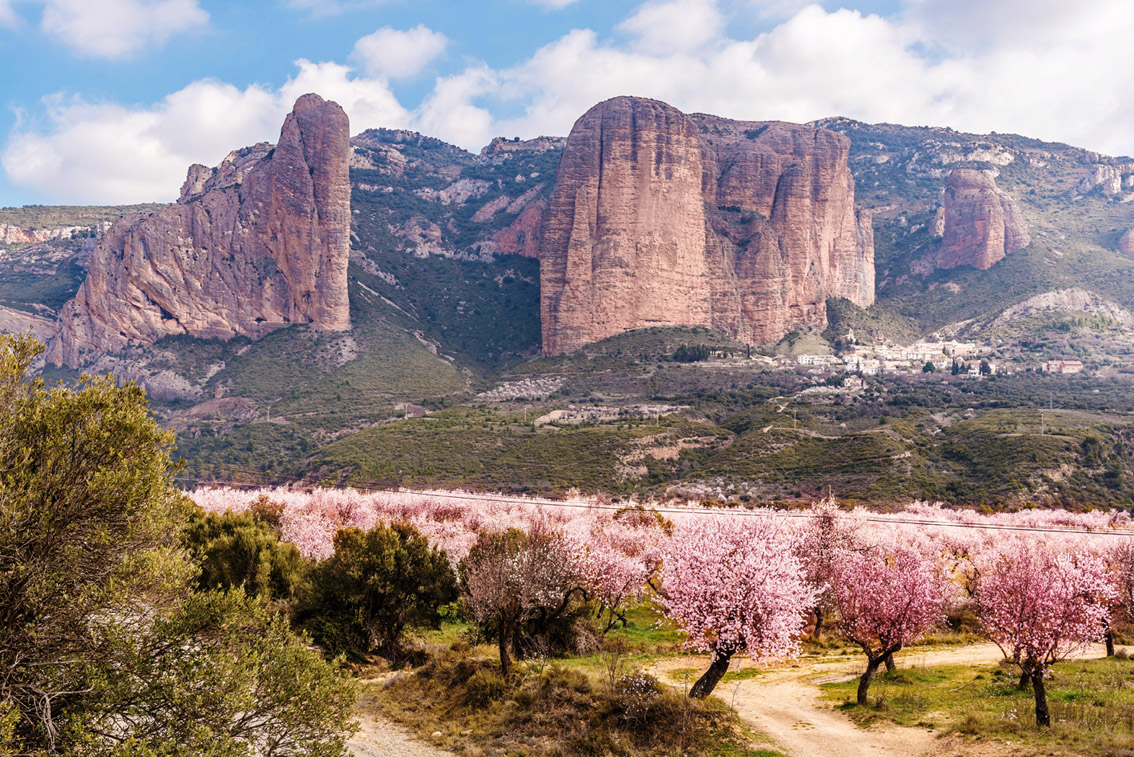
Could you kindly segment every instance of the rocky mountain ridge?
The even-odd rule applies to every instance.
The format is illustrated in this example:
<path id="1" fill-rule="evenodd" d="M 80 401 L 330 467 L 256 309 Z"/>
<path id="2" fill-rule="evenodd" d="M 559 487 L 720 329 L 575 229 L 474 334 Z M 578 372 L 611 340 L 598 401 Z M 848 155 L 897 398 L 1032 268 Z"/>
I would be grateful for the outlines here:
<path id="1" fill-rule="evenodd" d="M 863 307 L 873 303 L 873 243 L 869 217 L 857 215 L 854 206 L 854 184 L 847 167 L 849 141 L 832 132 L 782 123 L 741 122 L 704 115 L 690 116 L 658 101 L 624 97 L 600 103 L 577 121 L 567 141 L 542 226 L 539 254 L 541 265 L 541 316 L 544 354 L 559 354 L 632 329 L 656 326 L 707 326 L 750 344 L 774 342 L 799 325 L 826 327 L 825 303 L 829 296 L 845 297 Z"/>
<path id="2" fill-rule="evenodd" d="M 59 332 L 47 354 L 52 363 L 78 367 L 103 354 L 119 351 L 132 344 L 149 345 L 170 334 L 227 339 L 239 334 L 258 337 L 287 324 L 308 323 L 336 331 L 350 327 L 347 276 L 349 249 L 348 121 L 342 108 L 315 95 L 304 95 L 286 119 L 275 149 L 261 145 L 231 154 L 217 169 L 191 166 L 178 203 L 146 216 L 135 216 L 116 223 L 94 248 L 87 276 L 74 299 L 61 310 Z"/>
<path id="3" fill-rule="evenodd" d="M 639 325 L 686 322 L 710 326 L 751 342 L 772 341 L 798 325 L 819 325 L 828 295 L 866 304 L 873 288 L 862 259 L 875 236 L 878 241 L 878 298 L 882 314 L 898 311 L 934 318 L 924 329 L 1011 304 L 979 294 L 1009 275 L 1022 298 L 1077 285 L 1075 246 L 1057 242 L 1069 232 L 1046 222 L 1046 208 L 1085 207 L 1116 226 L 1091 240 L 1119 255 L 1131 255 L 1134 194 L 1128 192 L 1134 161 L 1008 135 L 969 135 L 949 130 L 862 124 L 848 119 L 827 119 L 814 125 L 849 136 L 848 176 L 855 176 L 855 202 L 799 203 L 791 222 L 777 228 L 792 212 L 774 219 L 777 193 L 790 198 L 793 168 L 776 179 L 774 164 L 785 156 L 751 145 L 821 131 L 779 124 L 740 124 L 708 115 L 681 116 L 695 125 L 698 151 L 684 151 L 691 164 L 701 163 L 702 187 L 690 180 L 688 191 L 701 194 L 705 271 L 711 271 L 707 310 L 703 297 L 677 296 L 669 312 L 630 319 L 609 333 Z M 459 294 L 450 316 L 419 309 L 433 299 L 405 259 L 469 261 L 490 267 L 484 272 L 495 288 L 529 286 L 540 277 L 513 255 L 539 260 L 563 241 L 544 238 L 554 222 L 549 209 L 567 139 L 496 139 L 477 155 L 415 132 L 378 129 L 350 139 L 351 263 L 372 279 L 367 285 L 417 319 L 425 319 L 437 340 L 470 315 L 490 321 L 473 327 L 501 335 L 494 350 L 509 344 L 501 326 L 533 318 L 534 313 L 485 310 Z M 274 148 L 265 143 L 234 151 L 215 169 L 191 166 L 177 207 L 197 207 L 211 193 L 238 190 Z M 61 278 L 88 264 L 82 254 L 60 264 L 69 253 L 61 246 L 50 262 L 26 264 L 30 257 L 0 259 L 0 304 L 30 276 Z M 187 315 L 188 329 L 142 300 L 152 328 L 142 342 L 168 334 L 259 335 L 275 327 L 255 320 L 235 328 L 205 326 Z M 663 298 L 652 294 L 606 298 L 627 311 Z M 850 248 L 846 209 L 855 207 L 856 256 L 829 253 Z M 811 246 L 802 268 L 782 253 Z M 671 279 L 677 292 L 694 281 L 683 271 Z M 13 301 L 19 311 L 41 306 L 30 296 Z M 510 342 L 516 354 L 539 347 L 531 342 Z M 1130 306 L 1118 292 L 1100 290 L 1108 299 Z M 661 282 L 646 274 L 643 292 Z M 868 232 L 863 219 L 872 215 L 875 234 Z M 1105 289 L 1115 277 L 1100 277 L 1097 285 Z M 935 316 L 952 300 L 944 319 Z M 1017 270 L 1030 266 L 1022 281 Z"/>

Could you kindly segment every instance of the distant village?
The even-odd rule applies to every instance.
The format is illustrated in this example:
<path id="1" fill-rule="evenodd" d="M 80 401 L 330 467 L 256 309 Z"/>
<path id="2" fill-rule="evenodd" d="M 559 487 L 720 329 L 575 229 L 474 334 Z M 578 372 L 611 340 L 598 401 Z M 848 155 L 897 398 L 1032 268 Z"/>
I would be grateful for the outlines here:
<path id="1" fill-rule="evenodd" d="M 910 345 L 897 345 L 881 337 L 868 343 L 858 343 L 851 329 L 842 339 L 846 346 L 837 354 L 810 354 L 763 356 L 754 354 L 753 358 L 770 366 L 787 369 L 796 366 L 811 367 L 816 374 L 835 371 L 862 376 L 938 373 L 975 377 L 1013 372 L 990 358 L 993 348 L 989 345 L 972 342 L 930 338 Z M 1040 371 L 1058 374 L 1077 374 L 1083 372 L 1084 364 L 1079 360 L 1052 360 L 1039 363 L 1037 367 Z"/>

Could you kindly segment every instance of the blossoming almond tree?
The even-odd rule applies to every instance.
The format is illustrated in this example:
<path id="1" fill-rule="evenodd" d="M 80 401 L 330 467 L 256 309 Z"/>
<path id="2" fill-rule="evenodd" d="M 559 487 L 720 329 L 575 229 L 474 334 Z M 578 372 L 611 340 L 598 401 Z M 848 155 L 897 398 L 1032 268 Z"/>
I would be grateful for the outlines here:
<path id="1" fill-rule="evenodd" d="M 523 624 L 539 617 L 557 616 L 567 608 L 573 594 L 579 590 L 577 571 L 569 546 L 558 532 L 544 522 L 535 522 L 526 531 L 512 530 L 502 533 L 484 532 L 461 565 L 463 589 L 471 612 L 478 623 L 495 625 L 502 673 L 507 676 L 511 666 L 510 648 L 514 646 Z"/>
<path id="2" fill-rule="evenodd" d="M 1129 539 L 1120 539 L 1118 544 L 1113 545 L 1102 554 L 1111 571 L 1115 592 L 1115 600 L 1112 607 L 1111 624 L 1105 636 L 1107 656 L 1115 656 L 1113 626 L 1115 621 L 1124 619 L 1128 621 L 1134 618 L 1134 543 Z"/>
<path id="3" fill-rule="evenodd" d="M 654 512 L 645 509 L 620 512 L 612 516 L 577 519 L 568 524 L 566 535 L 575 546 L 576 561 L 582 586 L 599 607 L 596 621 L 607 616 L 601 632 L 607 633 L 619 623 L 627 625 L 625 604 L 643 597 L 649 581 L 660 571 L 663 547 L 674 527 Z"/>
<path id="4" fill-rule="evenodd" d="M 857 693 L 857 703 L 865 706 L 869 687 L 879 667 L 895 653 L 914 641 L 942 619 L 949 594 L 947 581 L 937 562 L 906 546 L 895 546 L 862 552 L 841 552 L 832 568 L 832 598 L 839 614 L 840 629 L 845 637 L 862 648 L 867 657 L 867 668 L 861 677 Z"/>
<path id="5" fill-rule="evenodd" d="M 1088 644 L 1102 638 L 1109 627 L 1110 609 L 1117 596 L 1113 580 L 1103 559 L 1083 549 L 1040 542 L 1013 541 L 977 560 L 974 601 L 986 633 L 1002 650 L 1007 660 L 1019 666 L 1033 685 L 1037 726 L 1050 726 L 1044 678 L 1051 665 L 1067 658 Z"/>
<path id="6" fill-rule="evenodd" d="M 824 621 L 834 612 L 833 587 L 835 563 L 844 552 L 862 547 L 858 532 L 861 524 L 853 515 L 842 512 L 833 498 L 825 498 L 811 507 L 809 519 L 801 530 L 795 548 L 806 577 L 815 590 L 816 599 L 813 611 L 815 622 L 812 638 L 816 640 L 820 638 Z"/>
<path id="7" fill-rule="evenodd" d="M 794 655 L 815 595 L 806 582 L 792 546 L 792 539 L 780 522 L 771 518 L 737 518 L 710 517 L 676 531 L 665 557 L 661 600 L 665 611 L 687 635 L 686 647 L 709 652 L 712 657 L 710 668 L 691 688 L 690 697 L 707 697 L 726 673 L 732 657 L 743 652 L 755 660 L 784 658 Z"/>

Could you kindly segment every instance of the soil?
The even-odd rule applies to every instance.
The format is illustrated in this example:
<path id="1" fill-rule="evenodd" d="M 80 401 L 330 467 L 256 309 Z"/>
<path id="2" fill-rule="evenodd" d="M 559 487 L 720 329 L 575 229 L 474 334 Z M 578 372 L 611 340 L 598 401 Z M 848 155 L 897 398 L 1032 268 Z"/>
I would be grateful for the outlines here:
<path id="1" fill-rule="evenodd" d="M 405 729 L 382 716 L 380 707 L 376 701 L 365 701 L 374 696 L 364 692 L 360 697 L 359 705 L 356 709 L 355 716 L 359 723 L 359 730 L 347 743 L 348 752 L 354 757 L 452 757 L 452 753 L 417 740 Z"/>
<path id="2" fill-rule="evenodd" d="M 929 729 L 892 725 L 861 728 L 822 698 L 818 685 L 852 679 L 861 674 L 865 661 L 849 656 L 845 658 L 830 657 L 802 661 L 790 667 L 767 668 L 756 678 L 721 684 L 714 693 L 734 708 L 743 720 L 775 742 L 776 747 L 790 757 L 847 757 L 861 755 L 871 757 L 927 757 L 1024 754 L 1006 746 L 969 741 L 959 736 L 942 736 Z M 992 665 L 1003 659 L 1000 650 L 992 643 L 945 649 L 910 649 L 895 656 L 898 668 L 961 664 L 972 665 Z M 655 667 L 660 680 L 668 680 L 664 673 L 678 669 L 708 666 L 708 658 L 686 658 L 661 660 Z M 1101 644 L 1084 652 L 1083 657 L 1102 657 L 1105 651 Z M 749 662 L 733 665 L 732 671 L 762 667 Z"/>

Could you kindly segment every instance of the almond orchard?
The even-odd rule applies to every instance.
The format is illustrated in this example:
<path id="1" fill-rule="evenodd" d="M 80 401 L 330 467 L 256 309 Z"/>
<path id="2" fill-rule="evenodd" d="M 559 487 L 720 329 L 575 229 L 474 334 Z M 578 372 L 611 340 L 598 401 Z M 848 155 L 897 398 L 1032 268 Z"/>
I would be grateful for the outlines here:
<path id="1" fill-rule="evenodd" d="M 893 655 L 943 624 L 948 612 L 965 606 L 977 615 L 981 629 L 1034 691 L 1036 725 L 1051 725 L 1043 682 L 1051 667 L 1109 635 L 1112 621 L 1126 616 L 1134 589 L 1131 550 L 1134 526 L 1126 512 L 1031 510 L 987 515 L 920 502 L 892 514 L 842 509 L 829 499 L 802 510 L 708 507 L 693 503 L 619 503 L 581 498 L 553 501 L 457 492 L 260 489 L 248 491 L 223 488 L 194 490 L 189 496 L 206 511 L 241 513 L 270 504 L 278 513 L 280 535 L 315 562 L 332 557 L 337 531 L 409 524 L 445 555 L 460 576 L 461 593 L 471 620 L 494 629 L 504 673 L 514 656 L 523 656 L 576 601 L 591 603 L 605 632 L 625 623 L 627 608 L 651 600 L 683 636 L 685 648 L 710 653 L 710 665 L 688 692 L 695 698 L 709 695 L 737 656 L 770 664 L 795 658 L 805 637 L 818 638 L 827 622 L 867 657 L 856 700 L 862 706 L 879 667 L 893 665 Z"/>

